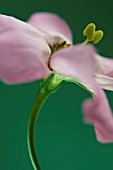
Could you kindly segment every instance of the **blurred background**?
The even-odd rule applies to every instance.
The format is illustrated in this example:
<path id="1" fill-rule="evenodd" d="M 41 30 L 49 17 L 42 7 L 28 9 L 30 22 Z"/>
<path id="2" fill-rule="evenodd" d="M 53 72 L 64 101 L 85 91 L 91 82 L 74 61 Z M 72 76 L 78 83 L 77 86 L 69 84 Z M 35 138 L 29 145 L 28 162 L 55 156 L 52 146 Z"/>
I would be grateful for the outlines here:
<path id="1" fill-rule="evenodd" d="M 48 99 L 40 113 L 40 115 L 36 124 L 35 137 L 36 147 L 42 170 L 104 170 L 113 170 L 113 144 L 101 144 L 96 140 L 93 126 L 90 126 L 83 123 L 83 117 L 81 107 L 82 101 L 91 96 L 88 93 L 76 85 L 69 83 L 65 83 L 59 90 Z M 25 21 L 35 12 L 39 12 L 43 11 L 56 13 L 65 19 L 71 27 L 73 34 L 74 43 L 82 43 L 85 39 L 82 34 L 83 29 L 88 23 L 93 22 L 97 25 L 97 29 L 102 29 L 106 33 L 103 39 L 96 47 L 98 52 L 103 55 L 113 58 L 113 1 L 109 0 L 105 1 L 101 0 L 97 0 L 93 1 L 89 0 L 27 0 L 21 0 L 17 1 L 13 0 L 0 0 L 0 13 L 3 14 L 11 15 L 21 20 Z M 39 81 L 26 84 L 8 86 L 0 82 L 0 170 L 33 170 L 28 153 L 26 137 L 28 116 L 39 88 Z M 113 110 L 113 92 L 107 92 L 110 104 Z"/>

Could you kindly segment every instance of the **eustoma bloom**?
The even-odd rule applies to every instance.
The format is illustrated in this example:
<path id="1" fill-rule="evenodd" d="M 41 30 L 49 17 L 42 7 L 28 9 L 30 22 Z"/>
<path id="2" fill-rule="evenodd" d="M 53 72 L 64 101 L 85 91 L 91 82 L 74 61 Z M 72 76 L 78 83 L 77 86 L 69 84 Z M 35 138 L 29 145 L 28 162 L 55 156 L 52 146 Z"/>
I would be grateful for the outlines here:
<path id="1" fill-rule="evenodd" d="M 32 15 L 27 24 L 16 19 L 15 18 L 3 15 L 0 15 L 0 80 L 8 84 L 14 84 L 30 82 L 35 80 L 42 79 L 41 84 L 40 91 L 38 96 L 33 106 L 30 116 L 28 126 L 28 143 L 29 151 L 33 165 L 35 169 L 40 169 L 39 163 L 36 159 L 36 154 L 34 148 L 33 134 L 34 126 L 37 114 L 45 100 L 49 95 L 57 90 L 61 86 L 63 82 L 67 81 L 72 82 L 78 84 L 88 91 L 93 95 L 93 99 L 85 101 L 83 105 L 84 119 L 85 121 L 94 125 L 94 127 L 98 141 L 105 143 L 108 142 L 113 142 L 113 117 L 110 109 L 109 104 L 104 93 L 102 89 L 113 90 L 113 59 L 108 59 L 97 54 L 93 46 L 89 45 L 85 45 L 88 41 L 92 41 L 97 44 L 101 38 L 102 34 L 102 30 L 96 31 L 95 24 L 89 24 L 86 28 L 83 33 L 87 37 L 86 41 L 82 44 L 76 45 L 72 45 L 72 34 L 70 29 L 63 19 L 62 19 L 56 15 L 47 13 L 39 13 Z"/>

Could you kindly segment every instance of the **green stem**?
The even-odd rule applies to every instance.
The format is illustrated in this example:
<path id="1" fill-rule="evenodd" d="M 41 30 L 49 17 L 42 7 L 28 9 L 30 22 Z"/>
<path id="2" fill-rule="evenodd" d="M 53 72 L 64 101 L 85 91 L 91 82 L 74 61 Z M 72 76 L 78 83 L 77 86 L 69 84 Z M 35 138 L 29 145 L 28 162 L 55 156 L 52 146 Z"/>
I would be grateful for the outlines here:
<path id="1" fill-rule="evenodd" d="M 34 128 L 36 120 L 37 117 L 41 108 L 48 97 L 50 93 L 49 91 L 46 91 L 46 93 L 43 93 L 39 91 L 39 93 L 33 105 L 33 107 L 29 117 L 28 126 L 27 140 L 28 144 L 28 148 L 32 164 L 34 168 L 34 170 L 41 170 L 38 159 L 37 158 L 35 149 L 34 140 Z"/>

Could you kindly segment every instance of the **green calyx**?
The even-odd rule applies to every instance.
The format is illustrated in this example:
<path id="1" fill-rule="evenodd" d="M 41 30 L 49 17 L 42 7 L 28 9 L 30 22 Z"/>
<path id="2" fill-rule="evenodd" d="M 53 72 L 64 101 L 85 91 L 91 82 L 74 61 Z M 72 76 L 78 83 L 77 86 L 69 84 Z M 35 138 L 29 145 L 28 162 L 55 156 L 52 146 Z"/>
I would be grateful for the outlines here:
<path id="1" fill-rule="evenodd" d="M 83 35 L 87 37 L 87 38 L 83 43 L 83 44 L 87 44 L 89 42 L 93 42 L 94 44 L 98 44 L 96 43 L 100 42 L 101 38 L 102 40 L 103 34 L 104 34 L 102 30 L 95 31 L 96 27 L 95 24 L 91 23 L 90 24 L 89 23 L 85 29 L 84 28 Z"/>
<path id="2" fill-rule="evenodd" d="M 94 92 L 90 89 L 89 88 L 89 87 L 77 78 L 69 77 L 67 77 L 54 71 L 52 75 L 49 77 L 42 80 L 41 81 L 41 88 L 40 88 L 42 93 L 47 93 L 45 92 L 53 93 L 57 91 L 62 85 L 64 82 L 70 82 L 78 85 L 84 89 L 92 95 L 94 95 Z"/>
<path id="3" fill-rule="evenodd" d="M 53 93 L 55 92 L 60 88 L 64 81 L 65 80 L 61 77 L 60 76 L 58 73 L 54 72 L 53 73 L 50 77 L 43 79 L 42 79 L 40 84 L 41 88 L 40 88 L 42 93 L 48 92 Z"/>

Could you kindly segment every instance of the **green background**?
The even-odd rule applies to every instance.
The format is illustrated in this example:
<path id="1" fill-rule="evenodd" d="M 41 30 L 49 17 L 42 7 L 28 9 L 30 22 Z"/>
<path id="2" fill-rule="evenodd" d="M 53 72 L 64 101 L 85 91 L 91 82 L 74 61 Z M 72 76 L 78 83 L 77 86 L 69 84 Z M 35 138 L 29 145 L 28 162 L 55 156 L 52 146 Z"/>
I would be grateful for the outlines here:
<path id="1" fill-rule="evenodd" d="M 85 125 L 83 122 L 83 117 L 81 109 L 82 101 L 91 96 L 88 93 L 76 85 L 69 83 L 65 83 L 57 93 L 53 94 L 48 100 L 41 111 L 39 118 L 36 125 L 35 138 L 36 145 L 39 158 L 41 164 L 42 170 L 113 170 L 113 144 L 107 144 L 105 145 L 97 142 L 94 131 L 93 126 Z M 103 40 L 96 46 L 99 53 L 105 56 L 113 57 L 113 1 L 107 0 L 108 1 L 96 0 L 94 1 L 88 0 L 25 0 L 0 0 L 0 13 L 14 16 L 22 20 L 26 21 L 32 13 L 42 11 L 53 12 L 58 14 L 68 22 L 73 32 L 74 43 L 81 43 L 84 39 L 82 32 L 83 28 L 90 22 L 96 23 L 98 29 L 103 29 L 105 33 Z M 28 154 L 26 138 L 27 124 L 29 113 L 39 88 L 39 81 L 28 83 L 28 84 L 8 86 L 0 82 L 0 170 L 33 170 Z M 112 108 L 113 104 L 113 92 L 106 92 Z"/>

